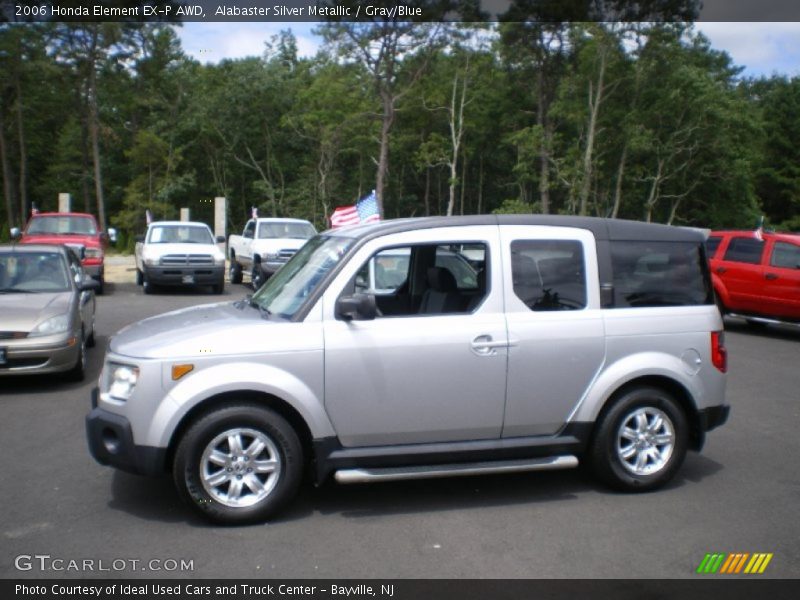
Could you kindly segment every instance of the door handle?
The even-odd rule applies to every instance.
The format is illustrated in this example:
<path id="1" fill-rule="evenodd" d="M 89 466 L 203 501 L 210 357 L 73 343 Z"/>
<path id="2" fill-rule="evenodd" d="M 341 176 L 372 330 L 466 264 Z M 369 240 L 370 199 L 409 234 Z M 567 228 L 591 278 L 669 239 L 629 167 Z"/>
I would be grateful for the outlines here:
<path id="1" fill-rule="evenodd" d="M 715 270 L 718 274 L 722 274 L 726 272 L 727 270 L 727 268 L 723 267 L 719 267 Z"/>
<path id="2" fill-rule="evenodd" d="M 492 355 L 496 354 L 496 348 L 508 347 L 510 343 L 506 340 L 493 340 L 490 335 L 482 335 L 473 339 L 470 345 L 472 349 L 476 354 L 483 355 Z"/>
<path id="3" fill-rule="evenodd" d="M 779 275 L 778 275 L 774 273 L 767 273 L 764 277 L 768 280 L 774 280 L 779 278 Z"/>

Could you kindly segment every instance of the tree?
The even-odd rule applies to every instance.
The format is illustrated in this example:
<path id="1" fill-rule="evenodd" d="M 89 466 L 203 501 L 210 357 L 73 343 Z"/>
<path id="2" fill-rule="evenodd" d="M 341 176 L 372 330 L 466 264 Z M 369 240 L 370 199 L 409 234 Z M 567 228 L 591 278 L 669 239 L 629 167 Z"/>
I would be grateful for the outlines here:
<path id="1" fill-rule="evenodd" d="M 318 31 L 322 36 L 326 45 L 345 61 L 353 61 L 363 66 L 369 74 L 380 105 L 380 126 L 376 181 L 375 187 L 380 215 L 384 216 L 384 200 L 387 177 L 389 172 L 389 157 L 390 135 L 395 121 L 398 102 L 409 92 L 425 71 L 434 52 L 440 48 L 446 39 L 443 32 L 448 30 L 441 24 L 429 22 L 417 23 L 410 21 L 382 20 L 370 23 L 360 22 L 332 22 L 321 25 Z M 411 4 L 425 6 L 424 14 L 429 18 L 434 9 L 441 3 L 419 0 Z M 402 68 L 407 64 L 412 66 L 407 69 Z"/>

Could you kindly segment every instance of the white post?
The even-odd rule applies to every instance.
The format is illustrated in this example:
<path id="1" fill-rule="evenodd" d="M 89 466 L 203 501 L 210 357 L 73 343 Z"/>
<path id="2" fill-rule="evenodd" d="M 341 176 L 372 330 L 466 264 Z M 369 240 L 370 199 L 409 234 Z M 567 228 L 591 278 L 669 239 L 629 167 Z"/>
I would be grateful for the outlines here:
<path id="1" fill-rule="evenodd" d="M 226 230 L 226 197 L 215 197 L 214 202 L 214 233 L 215 237 L 221 236 L 227 239 Z M 227 255 L 224 242 L 218 245 L 222 252 Z"/>
<path id="2" fill-rule="evenodd" d="M 190 209 L 188 208 L 181 208 L 180 211 L 180 220 L 183 222 L 190 221 Z"/>
<path id="3" fill-rule="evenodd" d="M 68 193 L 58 193 L 58 212 L 71 212 L 71 195 Z"/>

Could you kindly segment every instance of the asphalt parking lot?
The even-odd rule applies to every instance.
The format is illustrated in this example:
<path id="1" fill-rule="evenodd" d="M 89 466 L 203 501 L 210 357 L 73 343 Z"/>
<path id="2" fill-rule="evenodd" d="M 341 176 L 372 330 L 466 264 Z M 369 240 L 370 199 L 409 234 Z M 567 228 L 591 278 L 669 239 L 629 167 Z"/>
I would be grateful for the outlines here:
<path id="1" fill-rule="evenodd" d="M 691 578 L 707 552 L 762 552 L 775 554 L 762 578 L 800 577 L 800 435 L 799 327 L 752 328 L 734 319 L 726 322 L 730 372 L 728 394 L 733 410 L 730 423 L 710 434 L 702 454 L 690 453 L 675 482 L 657 493 L 629 496 L 607 491 L 580 470 L 367 485 L 304 487 L 296 503 L 272 523 L 227 529 L 209 525 L 178 501 L 170 478 L 145 479 L 100 466 L 88 455 L 84 432 L 84 418 L 109 336 L 126 324 L 155 313 L 202 303 L 233 300 L 251 291 L 244 285 L 226 285 L 224 297 L 175 290 L 145 297 L 121 267 L 121 274 L 98 301 L 97 347 L 90 350 L 87 380 L 80 385 L 47 378 L 0 380 L 0 444 L 3 490 L 0 496 L 0 578 L 36 577 L 349 578 Z M 61 570 L 53 568 L 53 560 L 93 560 L 93 569 Z M 47 555 L 52 558 L 21 571 L 20 556 Z M 100 562 L 112 571 L 98 572 Z M 181 571 L 181 561 L 192 565 Z"/>

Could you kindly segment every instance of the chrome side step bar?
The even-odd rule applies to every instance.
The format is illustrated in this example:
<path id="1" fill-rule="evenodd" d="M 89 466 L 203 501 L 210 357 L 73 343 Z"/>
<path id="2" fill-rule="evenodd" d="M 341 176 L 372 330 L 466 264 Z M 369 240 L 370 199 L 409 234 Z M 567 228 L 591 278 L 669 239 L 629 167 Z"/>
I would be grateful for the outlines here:
<path id="1" fill-rule="evenodd" d="M 334 476 L 336 481 L 343 484 L 434 478 L 491 474 L 499 474 L 571 468 L 577 467 L 578 459 L 574 456 L 567 455 L 541 458 L 450 464 L 397 467 L 366 468 L 344 469 L 336 471 Z"/>

